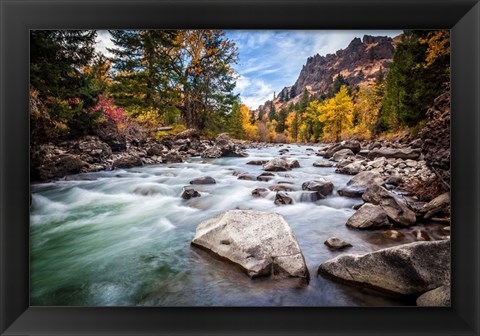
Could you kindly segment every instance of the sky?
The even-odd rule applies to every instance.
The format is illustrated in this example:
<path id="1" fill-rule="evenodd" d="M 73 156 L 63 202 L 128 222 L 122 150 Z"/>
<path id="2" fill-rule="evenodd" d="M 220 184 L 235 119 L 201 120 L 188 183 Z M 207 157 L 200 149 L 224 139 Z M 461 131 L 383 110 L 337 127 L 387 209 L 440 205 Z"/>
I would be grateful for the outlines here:
<path id="1" fill-rule="evenodd" d="M 266 101 L 273 98 L 274 92 L 278 93 L 283 87 L 294 85 L 302 67 L 306 62 L 307 58 L 316 54 L 325 55 L 347 47 L 353 38 L 357 37 L 361 38 L 365 35 L 384 36 L 394 37 L 403 32 L 399 30 L 391 31 L 374 30 L 370 31 L 355 31 L 311 30 L 307 31 L 295 30 L 284 31 L 276 30 L 257 30 L 253 31 L 243 30 L 226 31 L 226 37 L 235 41 L 238 48 L 239 56 L 238 63 L 233 66 L 237 74 L 237 86 L 234 93 L 239 93 L 242 100 L 249 108 L 255 109 Z M 106 54 L 106 47 L 113 47 L 108 31 L 99 31 L 97 39 L 97 50 Z"/>

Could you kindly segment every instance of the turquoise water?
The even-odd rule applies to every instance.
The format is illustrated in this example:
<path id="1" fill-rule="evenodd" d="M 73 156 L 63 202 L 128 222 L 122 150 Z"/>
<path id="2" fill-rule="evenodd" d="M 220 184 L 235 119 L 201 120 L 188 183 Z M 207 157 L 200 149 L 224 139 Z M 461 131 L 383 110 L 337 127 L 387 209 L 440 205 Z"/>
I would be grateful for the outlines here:
<path id="1" fill-rule="evenodd" d="M 267 182 L 238 180 L 232 170 L 260 175 L 262 166 L 245 165 L 250 160 L 278 157 L 279 147 L 248 150 L 250 156 L 246 158 L 224 158 L 209 160 L 194 158 L 185 163 L 148 166 L 125 170 L 83 174 L 69 177 L 59 182 L 32 185 L 32 203 L 30 220 L 31 268 L 31 306 L 269 306 L 276 305 L 303 306 L 384 306 L 412 304 L 381 296 L 376 293 L 335 283 L 316 275 L 318 266 L 323 262 L 342 253 L 363 253 L 398 244 L 394 241 L 384 239 L 380 231 L 359 232 L 345 227 L 346 220 L 354 213 L 353 206 L 362 200 L 341 197 L 335 192 L 352 177 L 334 173 L 334 168 L 318 168 L 311 165 L 320 158 L 303 146 L 292 146 L 287 156 L 299 160 L 301 167 L 288 172 L 278 173 L 274 180 Z M 297 280 L 250 279 L 236 267 L 213 258 L 204 252 L 190 246 L 197 224 L 226 210 L 235 208 L 274 211 L 284 216 L 294 231 L 304 254 L 311 276 L 309 286 L 299 285 Z M 275 192 L 264 199 L 252 198 L 251 191 L 258 187 L 265 187 L 289 179 L 299 191 L 291 193 L 296 201 L 295 205 L 277 206 L 273 203 Z M 335 183 L 334 195 L 315 202 L 300 202 L 301 183 L 321 175 Z M 208 175 L 216 179 L 216 185 L 195 186 L 202 196 L 186 201 L 181 198 L 182 187 L 194 178 Z M 352 243 L 353 247 L 344 252 L 332 252 L 322 243 L 333 235 Z"/>

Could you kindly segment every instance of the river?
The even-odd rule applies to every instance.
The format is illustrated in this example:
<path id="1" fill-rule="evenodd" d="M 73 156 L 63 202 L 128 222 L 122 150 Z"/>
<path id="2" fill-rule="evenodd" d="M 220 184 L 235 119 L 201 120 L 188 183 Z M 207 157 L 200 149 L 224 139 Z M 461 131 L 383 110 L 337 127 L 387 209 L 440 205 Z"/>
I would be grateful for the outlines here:
<path id="1" fill-rule="evenodd" d="M 354 212 L 353 207 L 362 200 L 338 196 L 336 190 L 344 186 L 351 176 L 336 174 L 333 168 L 319 168 L 312 165 L 314 161 L 321 159 L 305 146 L 291 145 L 286 156 L 297 159 L 302 167 L 286 172 L 279 172 L 274 180 L 267 182 L 238 180 L 232 170 L 258 175 L 262 172 L 261 166 L 247 165 L 250 160 L 264 160 L 279 156 L 278 151 L 285 146 L 246 150 L 250 157 L 210 159 L 190 158 L 187 162 L 175 164 L 163 164 L 120 170 L 81 174 L 50 183 L 33 184 L 30 223 L 30 267 L 31 305 L 36 306 L 307 306 L 392 306 L 413 304 L 373 292 L 336 283 L 317 275 L 317 268 L 321 263 L 342 253 L 364 253 L 400 244 L 383 236 L 381 231 L 360 231 L 346 228 L 345 222 Z M 297 237 L 311 275 L 309 286 L 300 286 L 289 280 L 258 279 L 251 280 L 235 266 L 225 263 L 189 245 L 199 223 L 226 210 L 235 208 L 274 211 L 284 216 Z M 290 193 L 296 201 L 293 205 L 275 205 L 273 192 L 266 198 L 253 198 L 250 191 L 258 187 L 267 187 L 285 179 L 300 191 Z M 301 202 L 301 183 L 322 175 L 335 185 L 334 193 L 325 199 L 314 202 Z M 193 178 L 210 175 L 218 183 L 194 187 L 201 193 L 201 197 L 185 200 L 180 197 L 182 190 Z M 343 251 L 330 251 L 323 242 L 332 235 L 352 243 L 353 247 Z M 414 240 L 408 234 L 403 243 Z"/>

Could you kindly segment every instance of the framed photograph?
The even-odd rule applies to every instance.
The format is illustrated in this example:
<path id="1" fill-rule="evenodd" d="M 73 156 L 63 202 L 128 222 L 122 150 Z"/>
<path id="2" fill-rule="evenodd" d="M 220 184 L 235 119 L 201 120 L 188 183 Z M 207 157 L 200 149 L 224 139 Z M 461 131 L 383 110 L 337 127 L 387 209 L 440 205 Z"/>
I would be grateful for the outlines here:
<path id="1" fill-rule="evenodd" d="M 1 254 L 0 331 L 2 335 L 83 334 L 287 334 L 349 334 L 478 335 L 479 178 L 480 6 L 477 1 L 372 2 L 282 1 L 213 1 L 104 1 L 1 1 L 1 154 L 0 196 Z"/>

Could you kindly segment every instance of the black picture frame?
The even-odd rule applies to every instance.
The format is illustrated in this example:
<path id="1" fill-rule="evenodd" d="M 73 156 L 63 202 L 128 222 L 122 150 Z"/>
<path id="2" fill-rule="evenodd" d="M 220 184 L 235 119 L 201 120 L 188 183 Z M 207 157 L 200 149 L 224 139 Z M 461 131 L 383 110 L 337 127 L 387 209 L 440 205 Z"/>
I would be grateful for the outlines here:
<path id="1" fill-rule="evenodd" d="M 378 1 L 374 0 L 300 1 L 239 0 L 221 1 L 215 0 L 143 1 L 123 0 L 78 1 L 66 0 L 0 0 L 1 45 L 0 82 L 0 263 L 0 334 L 6 335 L 278 335 L 479 335 L 479 325 L 479 175 L 480 18 L 480 5 L 478 1 L 462 0 Z M 132 28 L 317 29 L 406 29 L 410 28 L 451 29 L 452 63 L 452 144 L 452 308 L 352 308 L 117 308 L 29 307 L 29 247 L 28 243 L 29 203 L 29 129 L 28 107 L 29 30 L 34 29 L 81 29 Z"/>

